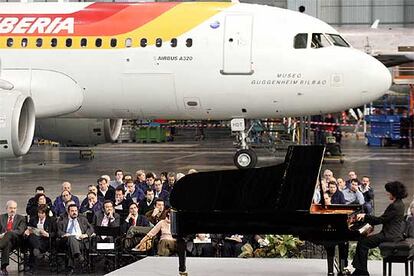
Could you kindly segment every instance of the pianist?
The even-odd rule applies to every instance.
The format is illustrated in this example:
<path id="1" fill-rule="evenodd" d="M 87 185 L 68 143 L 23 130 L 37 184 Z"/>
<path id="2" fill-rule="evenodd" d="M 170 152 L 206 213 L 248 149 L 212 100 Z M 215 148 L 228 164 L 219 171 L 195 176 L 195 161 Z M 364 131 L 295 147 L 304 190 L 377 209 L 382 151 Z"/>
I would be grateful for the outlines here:
<path id="1" fill-rule="evenodd" d="M 402 240 L 403 238 L 401 229 L 404 218 L 405 207 L 402 199 L 408 196 L 405 185 L 397 181 L 394 182 L 390 182 L 385 185 L 385 189 L 387 193 L 387 196 L 391 202 L 382 215 L 378 217 L 372 215 L 360 214 L 357 215 L 357 219 L 368 223 L 374 225 L 382 224 L 383 226 L 381 232 L 362 239 L 358 242 L 355 255 L 352 263 L 355 269 L 352 275 L 369 275 L 367 268 L 368 249 L 377 247 L 381 243 L 387 241 L 393 242 Z"/>

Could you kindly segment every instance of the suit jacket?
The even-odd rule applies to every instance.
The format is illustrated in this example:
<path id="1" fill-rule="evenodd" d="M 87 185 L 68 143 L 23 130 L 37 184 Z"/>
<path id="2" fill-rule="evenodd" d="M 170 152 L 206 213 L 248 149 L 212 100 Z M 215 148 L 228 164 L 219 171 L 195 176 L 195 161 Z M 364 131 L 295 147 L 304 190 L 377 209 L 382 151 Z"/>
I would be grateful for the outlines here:
<path id="1" fill-rule="evenodd" d="M 14 216 L 13 223 L 12 232 L 13 232 L 20 236 L 23 235 L 23 234 L 26 229 L 26 219 L 24 216 L 17 214 Z M 7 230 L 8 214 L 6 213 L 4 214 L 2 214 L 0 218 L 0 233 L 5 233 Z"/>
<path id="2" fill-rule="evenodd" d="M 149 227 L 150 225 L 148 221 L 145 216 L 142 215 L 138 215 L 137 221 L 136 221 L 135 225 L 132 224 L 132 219 L 127 220 L 129 221 L 123 220 L 122 222 L 121 229 L 122 233 L 127 233 L 128 229 L 132 226 L 141 226 Z"/>
<path id="3" fill-rule="evenodd" d="M 102 210 L 96 213 L 95 214 L 93 220 L 93 226 L 101 226 L 104 216 L 104 214 Z M 108 223 L 108 227 L 119 227 L 120 225 L 120 215 L 116 213 L 114 213 L 114 220 L 113 220 Z"/>
<path id="4" fill-rule="evenodd" d="M 82 215 L 79 215 L 77 219 L 81 230 L 82 234 L 86 234 L 90 237 L 94 232 L 93 226 L 88 222 L 87 218 Z M 57 230 L 58 237 L 61 237 L 66 234 L 67 226 L 68 228 L 69 218 L 66 216 L 59 219 L 57 227 L 58 232 Z"/>
<path id="5" fill-rule="evenodd" d="M 98 191 L 97 194 L 98 198 L 103 196 L 104 200 L 108 200 L 115 201 L 115 188 L 111 186 L 108 186 L 108 190 L 106 192 L 104 197 L 103 193 L 99 190 L 99 184 L 97 187 Z"/>
<path id="6" fill-rule="evenodd" d="M 364 221 L 365 221 L 373 225 L 383 224 L 382 232 L 384 235 L 386 240 L 393 241 L 398 241 L 403 240 L 403 225 L 405 208 L 404 204 L 401 199 L 399 199 L 389 205 L 381 216 L 377 217 L 376 216 L 366 215 Z"/>
<path id="7" fill-rule="evenodd" d="M 52 237 L 55 235 L 56 231 L 56 223 L 55 218 L 52 218 L 48 216 L 46 216 L 44 224 L 44 230 L 49 233 L 49 236 Z M 29 226 L 36 228 L 37 228 L 37 226 L 39 218 L 36 216 L 30 218 L 28 225 Z"/>
<path id="8" fill-rule="evenodd" d="M 38 204 L 39 203 L 35 202 L 35 197 L 31 197 L 33 198 L 30 198 L 26 206 L 26 214 L 33 216 L 37 215 L 37 210 Z M 46 197 L 46 205 L 54 212 L 52 207 L 52 202 L 50 198 L 48 197 Z"/>

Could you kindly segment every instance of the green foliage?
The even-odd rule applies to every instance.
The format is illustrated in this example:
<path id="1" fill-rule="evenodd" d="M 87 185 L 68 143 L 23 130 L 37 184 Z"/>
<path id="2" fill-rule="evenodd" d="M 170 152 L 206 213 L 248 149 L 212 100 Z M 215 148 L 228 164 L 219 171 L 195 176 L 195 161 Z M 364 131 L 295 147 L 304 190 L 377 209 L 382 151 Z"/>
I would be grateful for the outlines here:
<path id="1" fill-rule="evenodd" d="M 249 245 L 242 248 L 243 252 L 239 257 L 250 257 L 275 258 L 303 258 L 303 255 L 301 251 L 304 242 L 295 237 L 291 235 L 266 235 L 266 239 L 269 241 L 269 245 L 265 247 L 259 248 L 253 252 L 253 248 Z"/>
<path id="2" fill-rule="evenodd" d="M 380 250 L 377 246 L 376 248 L 370 249 L 368 255 L 368 260 L 382 260 L 382 258 Z M 350 243 L 349 252 L 349 259 L 353 259 L 354 256 L 356 252 L 356 249 L 357 243 L 353 242 L 355 243 Z"/>

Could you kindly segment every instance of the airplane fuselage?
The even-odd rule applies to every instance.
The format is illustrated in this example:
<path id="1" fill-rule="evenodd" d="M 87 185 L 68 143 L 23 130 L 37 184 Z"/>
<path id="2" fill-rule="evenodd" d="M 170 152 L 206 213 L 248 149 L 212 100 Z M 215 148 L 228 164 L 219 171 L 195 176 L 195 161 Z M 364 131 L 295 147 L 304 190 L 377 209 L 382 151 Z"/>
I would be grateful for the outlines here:
<path id="1" fill-rule="evenodd" d="M 41 10 L 40 4 L 0 4 L 0 18 L 19 18 L 4 23 L 0 38 L 1 78 L 12 82 L 16 89 L 28 93 L 35 101 L 36 117 L 43 118 L 59 116 L 93 118 L 127 118 L 216 119 L 276 117 L 333 112 L 372 101 L 382 95 L 389 86 L 390 78 L 386 68 L 371 57 L 349 47 L 328 47 L 312 48 L 310 36 L 314 33 L 338 34 L 330 26 L 314 18 L 286 10 L 257 5 L 222 3 L 179 3 L 112 4 L 60 3 L 55 5 L 51 3 L 46 10 Z M 301 33 L 308 34 L 307 48 L 294 48 L 294 37 Z M 93 14 L 93 19 L 84 19 L 89 15 Z"/>

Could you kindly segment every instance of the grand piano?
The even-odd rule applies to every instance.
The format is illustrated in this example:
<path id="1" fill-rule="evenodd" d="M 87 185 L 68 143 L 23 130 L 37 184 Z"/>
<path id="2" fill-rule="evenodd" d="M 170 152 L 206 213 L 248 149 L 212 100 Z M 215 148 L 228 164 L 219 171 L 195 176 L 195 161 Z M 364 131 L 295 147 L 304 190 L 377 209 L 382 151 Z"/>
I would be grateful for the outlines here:
<path id="1" fill-rule="evenodd" d="M 322 244 L 329 248 L 338 243 L 354 240 L 358 240 L 361 235 L 358 228 L 353 223 L 355 214 L 361 211 L 361 206 L 339 205 L 314 205 L 312 201 L 324 154 L 324 146 L 292 146 L 288 148 L 284 162 L 278 165 L 267 167 L 242 170 L 228 170 L 208 172 L 202 172 L 185 176 L 176 183 L 170 197 L 172 211 L 170 216 L 172 233 L 176 236 L 179 259 L 179 273 L 186 272 L 186 244 L 185 237 L 190 234 L 205 233 L 272 234 L 290 234 L 298 236 L 300 239 Z M 333 249 L 327 257 L 328 263 L 328 275 L 333 275 Z"/>

